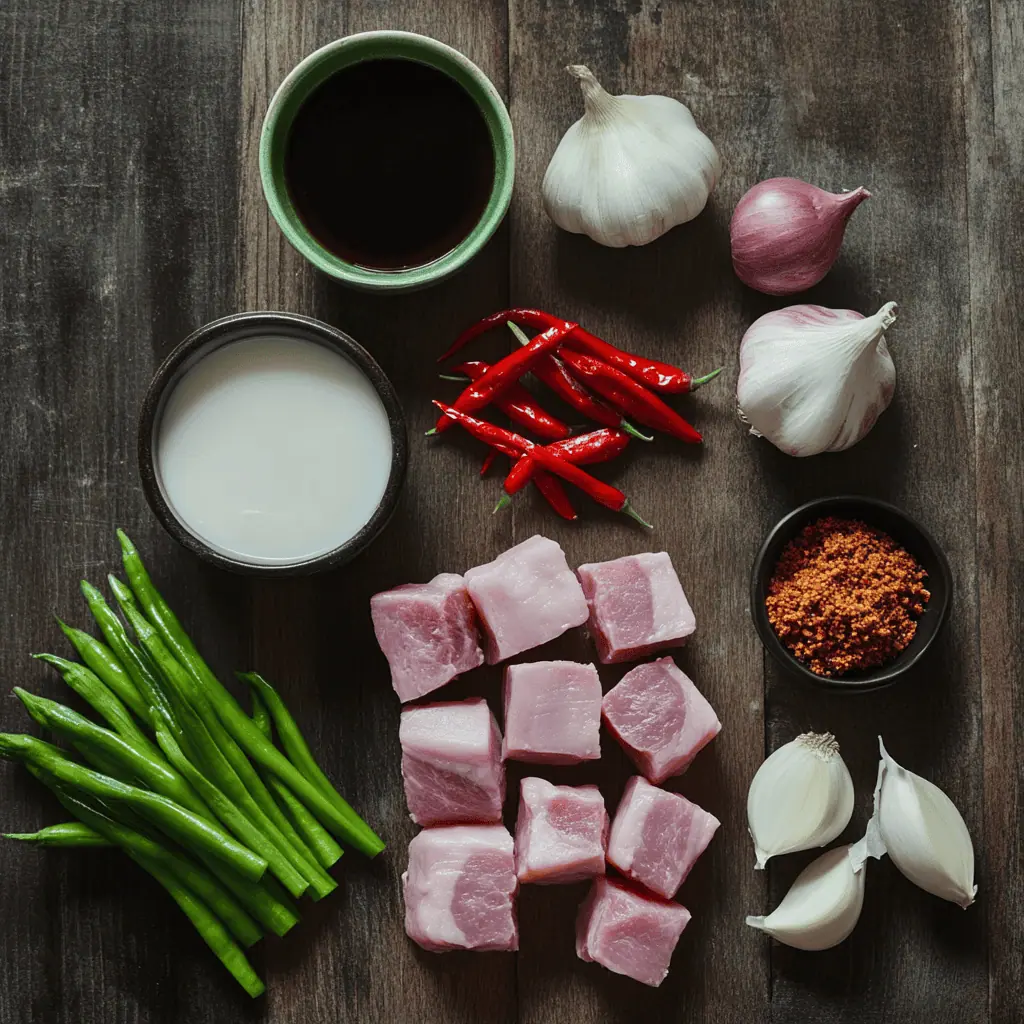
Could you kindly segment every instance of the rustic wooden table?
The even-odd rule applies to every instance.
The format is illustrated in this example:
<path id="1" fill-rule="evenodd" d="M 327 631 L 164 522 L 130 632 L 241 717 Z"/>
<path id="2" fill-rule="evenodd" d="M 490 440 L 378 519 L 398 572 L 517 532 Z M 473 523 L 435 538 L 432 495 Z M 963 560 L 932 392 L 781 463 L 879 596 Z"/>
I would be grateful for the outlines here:
<path id="1" fill-rule="evenodd" d="M 119 855 L 0 846 L 0 1022 L 71 1022 L 494 1022 L 1007 1022 L 1021 1019 L 1024 776 L 1020 761 L 1024 540 L 1024 393 L 1020 341 L 1024 183 L 1024 9 L 1010 0 L 722 2 L 523 0 L 270 0 L 5 1 L 0 12 L 0 573 L 4 607 L 0 678 L 54 696 L 62 687 L 28 652 L 58 648 L 51 612 L 86 623 L 75 585 L 117 567 L 114 526 L 126 526 L 218 670 L 254 665 L 281 685 L 332 777 L 392 845 L 377 864 L 346 857 L 339 894 L 314 909 L 293 936 L 256 951 L 269 994 L 251 1006 L 161 893 Z M 694 916 L 663 988 L 652 991 L 575 959 L 572 921 L 581 888 L 525 888 L 520 897 L 522 949 L 518 955 L 424 955 L 404 938 L 399 883 L 408 838 L 397 751 L 398 708 L 370 630 L 366 601 L 374 590 L 477 564 L 538 530 L 560 540 L 573 564 L 663 545 L 673 554 L 700 625 L 681 661 L 719 711 L 725 730 L 678 786 L 722 818 L 723 829 L 681 894 Z M 238 309 L 291 309 L 342 326 L 373 351 L 402 392 L 413 441 L 408 487 L 388 534 L 350 568 L 312 581 L 253 583 L 204 567 L 166 538 L 144 504 L 135 465 L 135 414 L 155 363 L 198 324 Z M 463 275 L 426 293 L 382 299 L 349 292 L 314 274 L 283 241 L 261 198 L 256 159 L 259 126 L 271 92 L 300 57 L 337 36 L 382 26 L 418 30 L 461 48 L 489 74 L 509 103 L 518 141 L 517 182 L 511 214 L 493 242 Z M 492 518 L 496 483 L 480 484 L 471 446 L 422 441 L 435 391 L 433 359 L 460 327 L 511 300 L 565 312 L 632 349 L 727 373 L 690 405 L 709 442 L 700 456 L 663 442 L 627 463 L 618 479 L 659 526 L 653 540 L 609 515 L 565 527 L 530 500 Z M 840 263 L 809 299 L 868 312 L 895 298 L 902 312 L 889 337 L 900 377 L 895 401 L 868 439 L 846 454 L 796 462 L 745 436 L 732 409 L 737 347 L 746 325 L 774 304 L 738 285 L 729 266 L 727 223 L 736 199 L 758 178 L 790 173 L 835 189 L 866 184 L 876 196 L 852 220 Z M 850 491 L 887 497 L 927 522 L 947 552 L 957 577 L 953 613 L 936 657 L 891 691 L 849 699 L 807 690 L 766 663 L 746 609 L 749 563 L 764 532 L 783 512 L 811 496 Z M 979 902 L 966 913 L 910 887 L 887 861 L 871 867 L 864 914 L 853 938 L 827 954 L 797 954 L 744 927 L 743 917 L 775 903 L 807 858 L 795 855 L 756 875 L 745 831 L 745 787 L 767 749 L 808 728 L 835 730 L 859 788 L 853 830 L 866 822 L 880 731 L 897 758 L 942 786 L 964 812 L 978 851 Z M 614 252 L 557 232 L 541 210 L 539 181 L 559 136 L 580 111 L 578 90 L 560 68 L 586 62 L 612 91 L 667 92 L 685 101 L 723 153 L 727 170 L 707 212 L 642 250 Z M 5 829 L 28 829 L 59 818 L 56 807 L 20 768 L 0 765 L 0 818 Z M 614 802 L 629 768 L 610 742 L 600 764 L 558 777 L 601 781 Z M 456 689 L 497 695 L 497 674 L 482 673 Z M 24 729 L 21 705 L 3 700 L 0 727 Z M 578 636 L 554 645 L 561 654 L 587 656 Z"/>

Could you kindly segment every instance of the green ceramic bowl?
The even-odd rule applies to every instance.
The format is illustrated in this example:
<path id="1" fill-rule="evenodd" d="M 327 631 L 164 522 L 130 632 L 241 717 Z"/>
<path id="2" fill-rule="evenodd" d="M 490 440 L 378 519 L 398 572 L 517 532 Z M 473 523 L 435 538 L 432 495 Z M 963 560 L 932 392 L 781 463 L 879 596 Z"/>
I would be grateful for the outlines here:
<path id="1" fill-rule="evenodd" d="M 286 77 L 272 99 L 262 127 L 259 156 L 262 185 L 271 212 L 289 242 L 319 270 L 347 284 L 366 290 L 401 291 L 425 287 L 452 275 L 474 257 L 492 236 L 508 209 L 513 187 L 515 160 L 512 127 L 508 112 L 494 85 L 478 67 L 455 49 L 428 37 L 402 31 L 374 31 L 349 36 L 329 44 L 309 55 Z M 396 271 L 370 269 L 350 264 L 323 247 L 307 229 L 291 200 L 284 176 L 285 147 L 295 115 L 309 96 L 330 76 L 343 68 L 368 60 L 381 58 L 406 59 L 426 64 L 445 73 L 461 85 L 479 107 L 486 122 L 493 145 L 495 176 L 489 200 L 477 225 L 454 250 L 427 265 Z"/>

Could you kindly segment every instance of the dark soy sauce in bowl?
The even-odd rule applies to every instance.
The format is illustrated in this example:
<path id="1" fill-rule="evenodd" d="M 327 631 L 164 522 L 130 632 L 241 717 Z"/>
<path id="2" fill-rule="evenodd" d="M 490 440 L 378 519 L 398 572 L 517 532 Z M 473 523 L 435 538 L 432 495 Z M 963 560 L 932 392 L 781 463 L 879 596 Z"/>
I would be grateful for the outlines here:
<path id="1" fill-rule="evenodd" d="M 284 171 L 289 193 L 299 216 L 321 245 L 347 262 L 370 269 L 395 271 L 429 264 L 455 249 L 472 231 L 487 207 L 495 177 L 494 153 L 487 124 L 477 104 L 457 82 L 438 69 L 410 60 L 386 58 L 368 60 L 335 72 L 310 95 L 295 116 L 286 145 Z"/>

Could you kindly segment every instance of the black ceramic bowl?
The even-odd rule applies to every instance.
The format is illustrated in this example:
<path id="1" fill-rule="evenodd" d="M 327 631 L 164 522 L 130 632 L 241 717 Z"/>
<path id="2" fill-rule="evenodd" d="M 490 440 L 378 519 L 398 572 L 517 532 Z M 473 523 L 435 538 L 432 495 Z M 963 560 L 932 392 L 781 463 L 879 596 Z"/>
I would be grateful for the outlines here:
<path id="1" fill-rule="evenodd" d="M 879 688 L 893 683 L 921 659 L 940 631 L 947 617 L 952 591 L 952 578 L 947 559 L 930 533 L 912 518 L 892 505 L 872 498 L 854 496 L 840 496 L 814 500 L 794 510 L 777 523 L 768 535 L 754 561 L 751 582 L 751 612 L 757 631 L 764 646 L 781 667 L 819 685 L 841 691 L 858 692 Z M 794 657 L 779 639 L 768 619 L 765 601 L 770 580 L 784 547 L 807 525 L 827 515 L 859 520 L 888 534 L 909 552 L 929 575 L 925 583 L 931 595 L 911 643 L 892 661 L 875 669 L 832 677 L 819 676 Z"/>
<path id="2" fill-rule="evenodd" d="M 322 322 L 288 312 L 248 312 L 228 316 L 205 325 L 181 342 L 157 369 L 144 400 L 139 420 L 138 453 L 140 473 L 147 502 L 165 529 L 187 549 L 215 565 L 239 573 L 262 576 L 292 576 L 309 574 L 341 566 L 365 549 L 384 528 L 396 508 L 407 466 L 408 442 L 403 413 L 394 388 L 373 357 L 348 335 Z M 350 539 L 334 549 L 308 559 L 292 563 L 265 565 L 238 560 L 209 546 L 180 520 L 166 499 L 160 480 L 157 456 L 157 434 L 166 399 L 184 374 L 210 353 L 223 346 L 240 340 L 269 334 L 313 342 L 339 352 L 363 373 L 377 391 L 388 418 L 392 441 L 392 458 L 389 478 L 383 496 L 368 522 Z"/>

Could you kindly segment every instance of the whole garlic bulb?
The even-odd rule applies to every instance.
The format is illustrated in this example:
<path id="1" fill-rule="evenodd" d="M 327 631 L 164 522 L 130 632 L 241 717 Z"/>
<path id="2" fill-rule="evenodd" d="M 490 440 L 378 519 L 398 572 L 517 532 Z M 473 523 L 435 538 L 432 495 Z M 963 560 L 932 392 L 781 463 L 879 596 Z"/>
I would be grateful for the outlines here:
<path id="1" fill-rule="evenodd" d="M 895 368 L 882 334 L 896 319 L 897 303 L 889 302 L 868 318 L 853 310 L 833 309 L 815 305 L 796 305 L 765 314 L 753 323 L 742 338 L 737 398 L 739 413 L 755 435 L 765 437 L 785 453 L 800 457 L 847 449 L 864 437 L 891 402 L 895 385 Z"/>
<path id="2" fill-rule="evenodd" d="M 713 143 L 699 130 L 688 108 L 673 98 L 662 96 L 609 95 L 586 66 L 576 65 L 565 69 L 580 81 L 584 99 L 585 114 L 569 128 L 557 146 L 541 185 L 545 209 L 554 223 L 568 232 L 585 234 L 598 243 L 612 247 L 647 244 L 675 226 L 691 220 L 702 211 L 721 174 L 721 160 Z"/>

